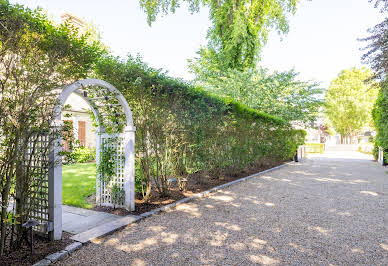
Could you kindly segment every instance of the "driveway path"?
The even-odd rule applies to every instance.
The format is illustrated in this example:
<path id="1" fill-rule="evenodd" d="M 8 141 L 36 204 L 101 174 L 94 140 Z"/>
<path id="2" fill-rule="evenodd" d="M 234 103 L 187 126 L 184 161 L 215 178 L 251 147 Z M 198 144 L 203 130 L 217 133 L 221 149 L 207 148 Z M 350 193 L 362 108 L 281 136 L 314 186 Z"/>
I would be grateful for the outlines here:
<path id="1" fill-rule="evenodd" d="M 78 234 L 86 231 L 97 226 L 123 218 L 117 215 L 85 209 L 64 205 L 62 207 L 62 227 L 63 231 L 68 232 L 74 234 Z"/>
<path id="2" fill-rule="evenodd" d="M 84 265 L 118 264 L 127 265 L 240 265 L 259 264 L 290 265 L 388 265 L 388 179 L 387 170 L 363 155 L 351 152 L 347 154 L 337 155 L 317 156 L 232 186 L 210 196 L 179 206 L 174 210 L 151 217 L 92 243 L 74 253 L 59 264 Z M 335 158 L 345 156 L 349 158 Z"/>

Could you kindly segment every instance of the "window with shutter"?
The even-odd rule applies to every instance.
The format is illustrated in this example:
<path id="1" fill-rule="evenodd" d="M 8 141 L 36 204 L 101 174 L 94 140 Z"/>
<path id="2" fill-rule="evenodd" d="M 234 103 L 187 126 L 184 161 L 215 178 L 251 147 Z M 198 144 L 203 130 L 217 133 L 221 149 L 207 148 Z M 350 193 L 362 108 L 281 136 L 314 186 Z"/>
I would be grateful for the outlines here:
<path id="1" fill-rule="evenodd" d="M 78 121 L 78 139 L 80 143 L 81 146 L 86 146 L 86 122 L 84 121 Z"/>

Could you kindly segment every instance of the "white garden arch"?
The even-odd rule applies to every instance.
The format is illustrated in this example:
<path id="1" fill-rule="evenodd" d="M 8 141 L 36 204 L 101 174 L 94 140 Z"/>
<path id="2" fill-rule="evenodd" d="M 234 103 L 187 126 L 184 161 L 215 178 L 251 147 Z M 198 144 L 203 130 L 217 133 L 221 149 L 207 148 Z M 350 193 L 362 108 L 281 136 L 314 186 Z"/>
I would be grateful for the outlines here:
<path id="1" fill-rule="evenodd" d="M 135 139 L 135 128 L 133 124 L 132 114 L 129 105 L 121 93 L 112 85 L 104 81 L 96 79 L 85 79 L 73 83 L 64 87 L 58 97 L 54 109 L 54 115 L 53 128 L 58 131 L 62 128 L 62 112 L 64 109 L 66 101 L 71 94 L 75 93 L 85 99 L 89 105 L 94 116 L 97 125 L 96 130 L 96 157 L 97 165 L 101 162 L 100 154 L 102 145 L 108 145 L 117 151 L 115 173 L 108 185 L 97 176 L 96 197 L 97 204 L 104 206 L 113 206 L 112 197 L 112 186 L 113 184 L 125 192 L 125 199 L 120 206 L 132 211 L 135 207 L 134 203 L 135 199 L 135 153 L 134 149 Z M 48 199 L 46 221 L 48 225 L 46 229 L 49 232 L 52 239 L 61 239 L 62 233 L 62 158 L 61 154 L 62 148 L 62 139 L 61 134 L 53 134 L 56 138 L 50 142 L 52 146 L 49 158 L 50 166 L 47 177 L 48 179 Z"/>

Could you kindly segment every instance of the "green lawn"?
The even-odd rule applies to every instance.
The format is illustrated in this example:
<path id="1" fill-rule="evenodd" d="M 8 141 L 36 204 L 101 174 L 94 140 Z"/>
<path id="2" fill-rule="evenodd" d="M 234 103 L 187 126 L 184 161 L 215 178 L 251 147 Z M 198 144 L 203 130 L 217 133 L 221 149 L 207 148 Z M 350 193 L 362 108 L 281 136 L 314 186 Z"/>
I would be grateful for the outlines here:
<path id="1" fill-rule="evenodd" d="M 91 195 L 95 192 L 96 176 L 96 163 L 78 163 L 71 165 L 63 165 L 62 172 L 62 198 L 63 204 L 68 205 L 84 208 L 92 208 L 93 206 L 86 201 L 86 198 Z"/>

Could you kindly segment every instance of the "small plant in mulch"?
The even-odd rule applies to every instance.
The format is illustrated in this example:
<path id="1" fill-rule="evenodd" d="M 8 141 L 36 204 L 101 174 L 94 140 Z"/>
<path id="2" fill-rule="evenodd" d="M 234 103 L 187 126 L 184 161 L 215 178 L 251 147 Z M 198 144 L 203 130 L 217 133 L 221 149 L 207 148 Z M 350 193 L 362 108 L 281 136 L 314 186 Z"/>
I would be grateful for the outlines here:
<path id="1" fill-rule="evenodd" d="M 119 185 L 115 184 L 112 186 L 111 193 L 111 198 L 114 206 L 113 209 L 116 209 L 116 205 L 123 205 L 125 200 L 125 191 L 122 189 L 121 189 Z"/>

